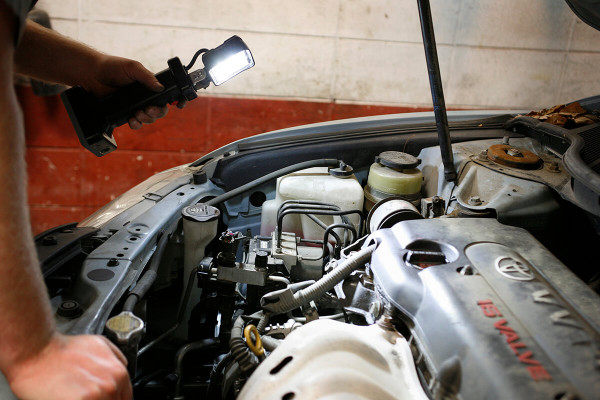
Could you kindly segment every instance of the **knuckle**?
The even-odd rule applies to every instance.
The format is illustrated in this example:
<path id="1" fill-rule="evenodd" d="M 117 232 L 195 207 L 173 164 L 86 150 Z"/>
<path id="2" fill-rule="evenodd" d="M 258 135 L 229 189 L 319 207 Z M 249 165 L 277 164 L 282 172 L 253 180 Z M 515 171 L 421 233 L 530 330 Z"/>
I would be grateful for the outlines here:
<path id="1" fill-rule="evenodd" d="M 134 60 L 129 60 L 126 62 L 126 66 L 128 69 L 135 70 L 143 69 L 143 68 L 142 64 L 138 61 Z"/>
<path id="2" fill-rule="evenodd" d="M 101 399 L 103 396 L 101 387 L 95 383 L 92 383 L 85 388 L 85 393 L 82 394 L 81 399 L 84 400 L 94 400 Z"/>
<path id="3" fill-rule="evenodd" d="M 115 381 L 111 380 L 107 380 L 105 381 L 104 381 L 101 387 L 102 393 L 110 398 L 114 398 L 118 392 L 119 387 L 117 383 Z"/>

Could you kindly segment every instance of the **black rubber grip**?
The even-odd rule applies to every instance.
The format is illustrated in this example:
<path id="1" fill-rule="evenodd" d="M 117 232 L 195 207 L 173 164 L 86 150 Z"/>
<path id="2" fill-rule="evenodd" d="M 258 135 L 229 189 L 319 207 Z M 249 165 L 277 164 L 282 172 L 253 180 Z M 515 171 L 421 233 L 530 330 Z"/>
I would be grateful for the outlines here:
<path id="1" fill-rule="evenodd" d="M 162 71 L 155 75 L 158 80 L 165 88 L 160 92 L 152 91 L 137 81 L 103 98 L 99 99 L 78 86 L 69 89 L 62 93 L 61 97 L 76 131 L 81 144 L 97 156 L 102 156 L 116 149 L 116 143 L 112 136 L 113 129 L 126 123 L 138 110 L 142 110 L 151 105 L 161 106 L 178 101 L 184 96 L 190 100 L 196 95 L 191 86 L 191 82 L 186 72 L 187 85 L 182 87 L 181 76 L 181 71 L 185 71 L 178 58 L 169 60 L 170 69 Z M 173 69 L 178 73 L 179 82 L 176 81 Z"/>

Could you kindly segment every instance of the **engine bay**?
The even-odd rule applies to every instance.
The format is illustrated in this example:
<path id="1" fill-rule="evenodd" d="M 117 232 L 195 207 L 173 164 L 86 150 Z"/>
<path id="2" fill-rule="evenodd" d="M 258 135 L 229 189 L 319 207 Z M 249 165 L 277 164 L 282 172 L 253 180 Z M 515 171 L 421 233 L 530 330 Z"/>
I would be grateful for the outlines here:
<path id="1" fill-rule="evenodd" d="M 600 273 L 596 254 L 600 213 L 594 145 L 596 124 L 570 132 L 526 117 L 498 114 L 477 119 L 470 115 L 452 119 L 450 127 L 457 181 L 447 182 L 431 118 L 366 120 L 297 128 L 238 142 L 207 155 L 191 165 L 166 171 L 139 185 L 77 225 L 61 226 L 35 239 L 59 328 L 64 333 L 104 333 L 126 354 L 136 399 L 268 399 L 359 398 L 372 399 L 595 398 L 600 392 Z"/>

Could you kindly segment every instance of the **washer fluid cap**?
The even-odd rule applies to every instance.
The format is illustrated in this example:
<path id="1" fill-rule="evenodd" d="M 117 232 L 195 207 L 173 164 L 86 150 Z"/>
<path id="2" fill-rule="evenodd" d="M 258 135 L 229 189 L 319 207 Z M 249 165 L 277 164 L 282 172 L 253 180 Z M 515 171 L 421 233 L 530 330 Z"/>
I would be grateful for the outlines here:
<path id="1" fill-rule="evenodd" d="M 412 169 L 417 167 L 422 161 L 418 158 L 406 153 L 394 151 L 387 151 L 381 153 L 375 157 L 375 162 L 387 167 L 397 170 Z"/>
<path id="2" fill-rule="evenodd" d="M 349 165 L 346 164 L 342 162 L 341 161 L 339 167 L 335 168 L 329 168 L 328 173 L 332 176 L 340 178 L 347 178 L 352 176 L 353 174 L 353 168 Z"/>
<path id="3" fill-rule="evenodd" d="M 221 212 L 216 208 L 202 203 L 199 204 L 193 205 L 186 207 L 182 210 L 182 214 L 183 218 L 191 221 L 202 222 L 207 222 L 212 221 L 218 218 Z"/>

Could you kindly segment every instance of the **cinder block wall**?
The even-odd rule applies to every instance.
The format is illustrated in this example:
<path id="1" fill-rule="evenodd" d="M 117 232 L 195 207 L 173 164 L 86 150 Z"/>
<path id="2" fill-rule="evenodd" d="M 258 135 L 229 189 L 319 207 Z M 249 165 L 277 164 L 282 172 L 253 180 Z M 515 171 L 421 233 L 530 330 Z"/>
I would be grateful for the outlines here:
<path id="1" fill-rule="evenodd" d="M 164 70 L 168 57 L 179 56 L 185 64 L 199 47 L 214 47 L 235 33 L 241 36 L 253 51 L 257 66 L 228 83 L 208 90 L 183 111 L 173 110 L 167 118 L 137 133 L 120 128 L 116 133 L 119 151 L 99 159 L 81 150 L 57 98 L 35 98 L 27 88 L 18 89 L 25 110 L 30 180 L 29 189 L 33 231 L 37 233 L 57 224 L 80 219 L 154 172 L 193 160 L 204 153 L 241 137 L 293 125 L 347 117 L 428 109 L 431 105 L 416 0 L 252 0 L 180 0 L 171 2 L 152 0 L 39 0 L 38 7 L 49 12 L 56 30 L 105 52 L 140 60 L 152 71 Z M 432 8 L 447 105 L 452 108 L 486 108 L 533 109 L 549 106 L 600 93 L 600 34 L 580 21 L 562 0 L 503 1 L 481 0 L 432 0 Z"/>

